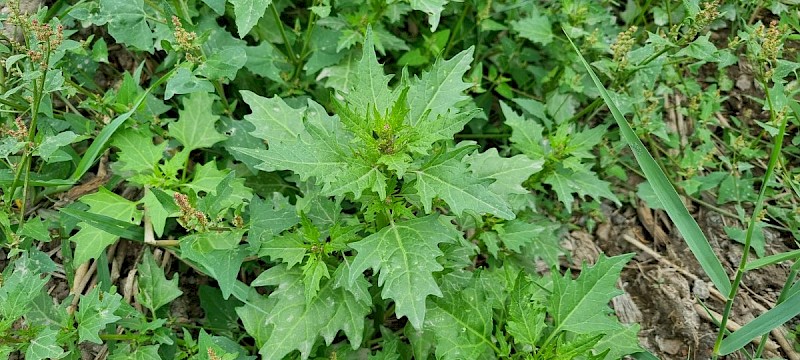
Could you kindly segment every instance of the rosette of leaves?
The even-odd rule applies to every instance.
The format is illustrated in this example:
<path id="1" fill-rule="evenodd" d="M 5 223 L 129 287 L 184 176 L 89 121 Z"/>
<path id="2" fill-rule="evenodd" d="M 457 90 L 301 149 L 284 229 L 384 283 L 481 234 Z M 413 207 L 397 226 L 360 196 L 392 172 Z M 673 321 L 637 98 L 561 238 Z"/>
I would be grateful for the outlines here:
<path id="1" fill-rule="evenodd" d="M 262 161 L 256 168 L 266 171 L 291 170 L 299 181 L 304 194 L 295 207 L 301 218 L 281 225 L 278 232 L 266 230 L 273 219 L 289 218 L 284 200 L 274 199 L 272 205 L 259 205 L 259 211 L 251 210 L 251 228 L 248 241 L 259 248 L 259 255 L 287 264 L 266 271 L 251 285 L 277 287 L 265 301 L 270 310 L 261 315 L 269 328 L 261 332 L 256 325 L 247 330 L 251 333 L 271 332 L 272 336 L 255 336 L 266 358 L 279 358 L 296 349 L 307 358 L 317 337 L 322 336 L 330 344 L 338 328 L 344 330 L 354 350 L 361 344 L 365 318 L 371 311 L 373 297 L 368 295 L 369 279 L 380 288 L 380 297 L 393 302 L 396 318 L 405 317 L 414 329 L 423 329 L 429 296 L 443 297 L 442 284 L 461 283 L 471 275 L 463 269 L 471 265 L 469 257 L 475 254 L 474 246 L 464 240 L 464 233 L 454 224 L 468 214 L 479 218 L 483 214 L 509 220 L 516 218 L 508 201 L 507 187 L 519 187 L 525 176 L 515 184 L 492 188 L 494 171 L 474 171 L 468 156 L 477 150 L 473 142 L 452 143 L 453 136 L 476 114 L 464 92 L 470 85 L 462 80 L 472 60 L 472 48 L 462 52 L 447 60 L 440 60 L 417 78 L 404 72 L 394 88 L 378 62 L 368 30 L 358 71 L 347 91 L 336 95 L 331 106 L 336 115 L 330 115 L 325 108 L 310 99 L 304 107 L 292 107 L 279 97 L 267 98 L 245 91 L 241 94 L 253 112 L 244 118 L 256 127 L 252 135 L 266 141 L 269 149 L 235 148 L 236 153 Z M 361 207 L 357 216 L 340 213 L 344 199 Z M 355 250 L 355 256 L 343 257 L 346 250 Z M 256 312 L 249 306 L 244 306 L 240 312 Z M 363 275 L 370 268 L 372 277 Z"/>

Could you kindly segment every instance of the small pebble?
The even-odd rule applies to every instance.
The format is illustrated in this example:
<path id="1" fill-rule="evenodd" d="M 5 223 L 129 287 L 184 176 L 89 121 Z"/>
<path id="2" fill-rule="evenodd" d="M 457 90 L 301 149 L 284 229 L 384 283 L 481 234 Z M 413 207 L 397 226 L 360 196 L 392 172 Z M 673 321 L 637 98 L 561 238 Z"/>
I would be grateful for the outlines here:
<path id="1" fill-rule="evenodd" d="M 692 292 L 698 299 L 703 300 L 707 299 L 710 296 L 707 284 L 702 280 L 698 279 L 694 281 Z"/>

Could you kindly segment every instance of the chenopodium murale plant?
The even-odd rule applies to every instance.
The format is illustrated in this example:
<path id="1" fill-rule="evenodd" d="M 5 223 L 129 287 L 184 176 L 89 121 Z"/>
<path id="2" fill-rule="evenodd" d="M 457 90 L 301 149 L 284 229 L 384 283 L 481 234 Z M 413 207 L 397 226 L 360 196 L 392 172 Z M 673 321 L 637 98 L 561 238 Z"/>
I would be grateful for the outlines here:
<path id="1" fill-rule="evenodd" d="M 525 191 L 520 184 L 541 167 L 531 166 L 531 173 L 519 174 L 516 181 L 495 182 L 503 168 L 494 166 L 495 172 L 475 167 L 472 162 L 492 157 L 503 161 L 496 151 L 478 153 L 475 142 L 453 143 L 453 137 L 477 112 L 464 92 L 470 85 L 462 80 L 472 60 L 472 47 L 447 60 L 441 59 L 419 77 L 410 77 L 404 70 L 394 89 L 376 57 L 369 30 L 351 87 L 332 100 L 333 116 L 311 99 L 302 108 L 292 107 L 278 97 L 266 98 L 244 90 L 242 96 L 253 112 L 244 118 L 255 126 L 254 136 L 267 141 L 268 149 L 234 148 L 235 152 L 263 161 L 257 168 L 266 171 L 291 170 L 303 193 L 296 206 L 298 214 L 286 214 L 287 201 L 280 195 L 250 211 L 250 243 L 259 248 L 258 255 L 279 263 L 262 273 L 250 286 L 275 286 L 275 290 L 266 299 L 250 300 L 251 304 L 264 304 L 266 311 L 243 307 L 239 314 L 244 320 L 250 313 L 271 329 L 265 335 L 254 328 L 256 320 L 245 322 L 245 327 L 254 335 L 264 357 L 277 360 L 297 349 L 307 359 L 319 335 L 330 345 L 339 329 L 344 331 L 353 349 L 360 347 L 367 317 L 373 307 L 369 286 L 380 286 L 382 298 L 393 301 L 396 318 L 406 317 L 413 331 L 420 331 L 434 320 L 431 298 L 446 298 L 470 281 L 471 256 L 476 255 L 476 247 L 464 239 L 464 224 L 486 215 L 508 220 L 516 218 L 507 197 Z M 289 218 L 276 231 L 262 228 L 265 223 Z M 343 204 L 360 209 L 354 216 L 340 212 Z M 369 268 L 372 276 L 364 276 Z"/>

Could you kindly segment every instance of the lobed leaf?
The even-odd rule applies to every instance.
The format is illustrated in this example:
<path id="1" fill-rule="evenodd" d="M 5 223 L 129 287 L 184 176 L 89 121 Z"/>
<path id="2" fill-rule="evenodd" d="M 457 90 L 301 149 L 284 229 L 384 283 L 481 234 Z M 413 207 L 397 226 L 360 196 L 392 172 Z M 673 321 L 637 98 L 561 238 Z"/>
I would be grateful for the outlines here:
<path id="1" fill-rule="evenodd" d="M 421 329 L 425 318 L 426 308 L 425 300 L 428 295 L 443 296 L 432 274 L 444 268 L 435 259 L 443 254 L 437 245 L 444 242 L 453 242 L 461 233 L 449 222 L 447 217 L 432 214 L 424 217 L 390 224 L 376 233 L 349 245 L 358 252 L 351 265 L 349 280 L 351 284 L 360 279 L 365 270 L 371 268 L 378 276 L 378 285 L 383 287 L 381 294 L 384 299 L 393 299 L 397 305 L 396 313 L 397 317 L 406 316 L 411 324 L 417 329 Z"/>

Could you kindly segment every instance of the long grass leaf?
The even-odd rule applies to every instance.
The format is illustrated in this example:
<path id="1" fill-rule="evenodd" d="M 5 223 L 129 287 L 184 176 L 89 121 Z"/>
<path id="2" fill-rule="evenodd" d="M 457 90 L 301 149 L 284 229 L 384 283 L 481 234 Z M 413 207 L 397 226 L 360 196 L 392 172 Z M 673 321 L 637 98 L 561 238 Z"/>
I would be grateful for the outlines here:
<path id="1" fill-rule="evenodd" d="M 792 260 L 800 258 L 800 250 L 791 251 L 777 254 L 758 259 L 748 263 L 745 269 L 747 271 L 758 269 L 766 266 L 779 263 L 788 260 Z"/>
<path id="2" fill-rule="evenodd" d="M 143 241 L 144 236 L 144 232 L 142 227 L 104 215 L 96 214 L 84 211 L 80 211 L 68 208 L 63 208 L 59 210 L 64 215 L 73 217 L 81 221 L 110 234 L 131 240 L 139 241 Z"/>
<path id="3" fill-rule="evenodd" d="M 624 138 L 633 152 L 636 159 L 658 198 L 669 216 L 683 236 L 686 243 L 714 285 L 724 294 L 729 294 L 731 287 L 731 282 L 721 263 L 714 253 L 707 239 L 697 223 L 693 218 L 684 205 L 676 191 L 662 170 L 655 161 L 633 130 L 612 99 L 602 83 L 570 38 L 567 38 L 595 84 L 617 123 Z"/>
<path id="4" fill-rule="evenodd" d="M 134 114 L 146 99 L 147 95 L 151 93 L 153 89 L 157 88 L 174 74 L 176 70 L 174 69 L 169 72 L 160 78 L 154 83 L 144 92 L 140 94 L 137 100 L 129 111 L 120 115 L 103 128 L 84 154 L 74 172 L 69 179 L 73 183 L 78 181 L 91 167 L 105 149 L 106 144 L 114 133 L 120 128 L 122 124 Z"/>
<path id="5" fill-rule="evenodd" d="M 720 355 L 724 355 L 729 354 L 743 347 L 755 338 L 766 333 L 788 321 L 800 313 L 800 293 L 795 293 L 781 303 L 756 318 L 728 336 L 722 341 L 719 352 Z"/>

